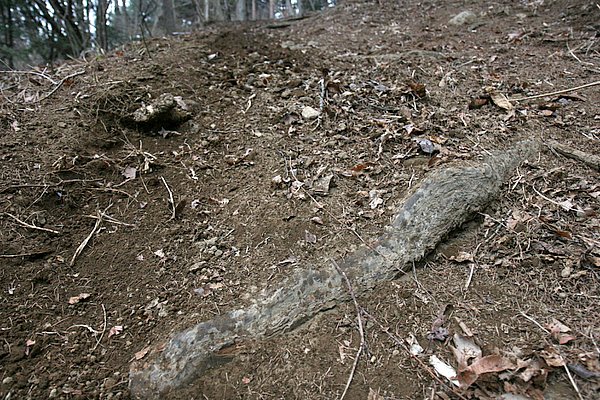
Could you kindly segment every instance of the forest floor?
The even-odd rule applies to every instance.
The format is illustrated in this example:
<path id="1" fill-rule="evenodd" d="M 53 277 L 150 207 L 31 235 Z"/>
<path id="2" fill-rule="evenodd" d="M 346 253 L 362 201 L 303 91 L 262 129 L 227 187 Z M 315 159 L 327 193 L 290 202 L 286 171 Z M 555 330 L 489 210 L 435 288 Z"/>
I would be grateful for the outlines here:
<path id="1" fill-rule="evenodd" d="M 106 55 L 70 61 L 53 68 L 3 75 L 0 108 L 0 399 L 127 399 L 130 362 L 145 358 L 148 347 L 192 325 L 245 305 L 263 288 L 276 288 L 295 266 L 343 256 L 378 238 L 407 194 L 434 170 L 478 160 L 493 151 L 508 149 L 519 140 L 537 138 L 546 144 L 536 158 L 521 166 L 496 200 L 451 235 L 408 273 L 356 299 L 373 318 L 364 320 L 365 347 L 354 373 L 351 368 L 360 343 L 355 304 L 343 303 L 287 334 L 247 342 L 230 363 L 209 371 L 168 398 L 191 399 L 339 399 L 350 376 L 352 380 L 345 399 L 527 399 L 590 399 L 600 397 L 600 170 L 551 149 L 552 140 L 592 156 L 600 153 L 600 85 L 543 97 L 513 101 L 513 110 L 500 100 L 503 94 L 515 100 L 598 82 L 600 74 L 600 9 L 593 1 L 544 1 L 530 2 L 431 1 L 417 2 L 348 2 L 301 20 L 210 26 L 198 33 L 132 44 Z M 136 124 L 131 117 L 135 110 L 166 93 L 182 97 L 192 118 L 181 124 Z M 432 355 L 464 372 L 460 351 L 473 350 L 470 387 L 457 388 L 430 363 Z M 466 9 L 475 13 L 460 25 L 448 21 Z M 322 97 L 321 78 L 325 83 L 327 96 L 321 116 L 315 119 Z"/>

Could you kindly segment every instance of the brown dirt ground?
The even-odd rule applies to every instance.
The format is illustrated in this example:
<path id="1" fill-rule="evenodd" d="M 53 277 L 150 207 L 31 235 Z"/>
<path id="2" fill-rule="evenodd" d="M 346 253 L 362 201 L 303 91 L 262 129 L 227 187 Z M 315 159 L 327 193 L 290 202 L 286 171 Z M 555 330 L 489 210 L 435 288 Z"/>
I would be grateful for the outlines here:
<path id="1" fill-rule="evenodd" d="M 128 369 L 137 352 L 177 331 L 244 304 L 263 287 L 276 287 L 295 265 L 283 262 L 293 256 L 305 265 L 327 257 L 340 257 L 380 234 L 407 192 L 430 172 L 460 160 L 475 160 L 524 138 L 552 139 L 592 154 L 600 154 L 600 85 L 564 95 L 519 102 L 514 116 L 491 104 L 469 109 L 472 98 L 486 98 L 485 86 L 516 98 L 570 88 L 599 80 L 600 72 L 600 10 L 593 1 L 544 1 L 535 2 L 409 1 L 374 3 L 346 2 L 335 8 L 279 28 L 263 23 L 210 27 L 196 34 L 132 44 L 109 55 L 71 61 L 44 72 L 4 75 L 0 114 L 0 399 L 87 398 L 128 399 Z M 490 207 L 453 234 L 411 272 L 357 300 L 382 325 L 366 320 L 365 337 L 368 347 L 355 372 L 347 399 L 458 398 L 455 392 L 431 377 L 428 360 L 431 353 L 457 366 L 447 341 L 427 340 L 437 315 L 449 304 L 452 311 L 444 324 L 451 334 L 464 333 L 459 321 L 471 330 L 485 354 L 502 354 L 515 360 L 540 362 L 531 381 L 489 373 L 461 395 L 465 398 L 495 398 L 506 390 L 536 398 L 579 398 L 560 363 L 552 367 L 549 354 L 557 354 L 577 371 L 571 373 L 583 399 L 599 398 L 600 172 L 547 149 L 521 167 Z M 289 334 L 246 344 L 234 361 L 208 373 L 169 398 L 190 399 L 338 399 L 347 381 L 359 341 L 354 304 L 342 304 Z M 193 118 L 181 126 L 144 130 L 126 118 L 143 103 L 166 92 L 197 102 Z M 321 69 L 329 69 L 329 99 L 321 126 L 300 116 L 303 106 L 319 107 Z M 556 319 L 571 329 L 573 340 L 561 345 L 542 329 Z M 412 336 L 426 349 L 417 361 L 390 337 L 403 341 Z M 455 27 L 448 19 L 466 9 L 478 14 L 477 22 Z M 434 159 L 420 150 L 414 138 L 429 138 L 439 149 Z M 334 175 L 327 196 L 314 190 L 320 177 Z M 179 208 L 172 220 L 166 182 Z M 126 179 L 122 172 L 129 167 L 138 170 L 135 179 Z M 376 193 L 384 202 L 372 209 L 370 195 Z M 71 264 L 76 249 L 93 232 L 88 243 Z M 292 191 L 293 180 L 304 182 L 304 190 Z M 584 379 L 581 368 L 597 376 Z M 89 297 L 69 300 L 85 292 Z"/>

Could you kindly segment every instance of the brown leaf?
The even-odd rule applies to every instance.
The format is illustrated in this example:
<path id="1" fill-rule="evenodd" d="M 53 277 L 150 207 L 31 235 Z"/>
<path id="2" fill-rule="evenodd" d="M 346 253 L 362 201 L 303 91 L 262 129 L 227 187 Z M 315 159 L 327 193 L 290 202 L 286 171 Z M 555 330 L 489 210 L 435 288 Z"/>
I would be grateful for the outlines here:
<path id="1" fill-rule="evenodd" d="M 476 374 L 479 375 L 486 373 L 495 372 L 500 372 L 509 369 L 514 369 L 515 367 L 513 363 L 510 360 L 499 355 L 490 355 L 482 358 L 476 361 L 468 367 Z"/>
<path id="2" fill-rule="evenodd" d="M 137 352 L 136 352 L 134 356 L 135 360 L 139 360 L 145 357 L 148 352 L 150 351 L 151 347 L 152 346 L 148 346 L 143 349 Z"/>
<path id="3" fill-rule="evenodd" d="M 409 86 L 412 93 L 421 98 L 426 96 L 426 88 L 425 84 L 414 82 L 409 82 Z"/>
<path id="4" fill-rule="evenodd" d="M 489 98 L 485 97 L 481 97 L 477 98 L 472 98 L 468 106 L 469 109 L 477 109 L 481 108 L 487 104 L 488 104 L 489 100 Z"/>
<path id="5" fill-rule="evenodd" d="M 497 106 L 501 108 L 509 111 L 514 109 L 514 107 L 510 102 L 506 96 L 499 92 L 493 91 L 489 94 L 493 103 Z"/>

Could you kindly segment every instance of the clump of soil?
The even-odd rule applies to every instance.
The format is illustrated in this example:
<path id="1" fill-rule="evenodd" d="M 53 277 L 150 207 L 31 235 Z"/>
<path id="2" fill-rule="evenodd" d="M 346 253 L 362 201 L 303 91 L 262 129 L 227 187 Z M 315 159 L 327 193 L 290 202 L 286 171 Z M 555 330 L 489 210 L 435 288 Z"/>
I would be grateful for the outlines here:
<path id="1" fill-rule="evenodd" d="M 4 76 L 0 113 L 0 302 L 0 396 L 15 398 L 128 398 L 129 363 L 145 357 L 148 346 L 166 340 L 172 333 L 245 305 L 264 288 L 276 288 L 295 266 L 348 255 L 357 247 L 377 239 L 406 194 L 434 170 L 477 161 L 494 150 L 505 150 L 521 139 L 553 140 L 591 155 L 599 154 L 599 85 L 528 100 L 530 96 L 596 83 L 600 64 L 597 21 L 600 11 L 590 1 L 529 3 L 434 2 L 383 4 L 349 2 L 276 30 L 262 24 L 211 27 L 206 32 L 170 39 L 154 39 L 87 62 L 75 60 L 57 67 L 51 82 L 42 73 Z M 409 273 L 356 300 L 372 318 L 364 317 L 366 349 L 362 354 L 345 398 L 491 398 L 503 392 L 539 398 L 593 398 L 598 395 L 598 311 L 600 178 L 597 169 L 546 148 L 522 166 L 489 208 L 453 234 Z M 212 370 L 169 398 L 244 398 L 338 398 L 345 388 L 360 341 L 354 303 L 343 303 L 288 334 L 243 344 L 229 363 Z M 453 334 L 470 335 L 485 355 L 500 355 L 523 365 L 510 376 L 495 371 L 481 376 L 468 390 L 456 389 L 429 364 L 431 354 L 456 367 Z M 168 93 L 191 107 L 185 118 L 158 118 L 146 127 L 135 122 L 134 114 Z M 453 25 L 447 21 L 467 9 L 475 15 L 468 25 Z M 510 97 L 513 108 L 502 108 L 497 93 Z M 410 344 L 419 343 L 424 352 L 411 357 Z"/>

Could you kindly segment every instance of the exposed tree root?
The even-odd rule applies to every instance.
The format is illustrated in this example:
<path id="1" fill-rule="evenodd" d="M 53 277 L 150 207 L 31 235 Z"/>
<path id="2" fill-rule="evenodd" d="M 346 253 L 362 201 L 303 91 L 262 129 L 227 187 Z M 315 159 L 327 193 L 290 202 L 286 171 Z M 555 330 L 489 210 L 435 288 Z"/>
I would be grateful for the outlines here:
<path id="1" fill-rule="evenodd" d="M 320 264 L 303 266 L 283 281 L 279 289 L 272 291 L 263 291 L 250 307 L 229 312 L 214 319 L 203 322 L 174 336 L 165 343 L 155 346 L 145 359 L 133 363 L 130 372 L 130 390 L 135 398 L 157 398 L 189 381 L 207 369 L 232 360 L 235 356 L 237 344 L 249 338 L 263 338 L 290 331 L 322 311 L 333 308 L 340 302 L 350 300 L 341 275 L 325 257 Z M 434 172 L 407 198 L 397 212 L 395 219 L 376 243 L 363 246 L 346 258 L 338 261 L 339 267 L 348 278 L 357 294 L 374 289 L 381 281 L 393 279 L 404 269 L 409 268 L 437 246 L 449 232 L 458 227 L 483 208 L 500 193 L 502 186 L 520 164 L 539 150 L 539 143 L 531 141 L 518 142 L 512 149 L 494 154 L 482 162 L 457 166 Z"/>

